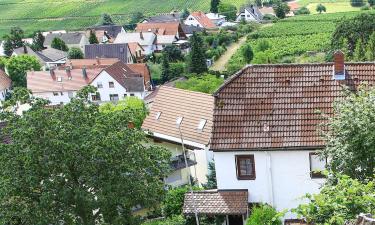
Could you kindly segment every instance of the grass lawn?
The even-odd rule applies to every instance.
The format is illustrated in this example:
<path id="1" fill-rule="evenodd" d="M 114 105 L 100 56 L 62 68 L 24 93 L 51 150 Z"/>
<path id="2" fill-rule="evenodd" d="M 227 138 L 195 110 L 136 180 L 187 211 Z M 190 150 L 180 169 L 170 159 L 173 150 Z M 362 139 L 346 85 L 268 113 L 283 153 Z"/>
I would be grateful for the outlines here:
<path id="1" fill-rule="evenodd" d="M 326 13 L 348 12 L 351 11 L 359 11 L 360 9 L 360 7 L 353 7 L 351 6 L 349 1 L 345 1 L 347 2 L 330 2 L 312 3 L 308 4 L 307 7 L 313 15 L 314 14 L 318 14 L 318 12 L 316 10 L 317 5 L 319 4 L 323 4 L 326 8 L 327 9 Z"/>

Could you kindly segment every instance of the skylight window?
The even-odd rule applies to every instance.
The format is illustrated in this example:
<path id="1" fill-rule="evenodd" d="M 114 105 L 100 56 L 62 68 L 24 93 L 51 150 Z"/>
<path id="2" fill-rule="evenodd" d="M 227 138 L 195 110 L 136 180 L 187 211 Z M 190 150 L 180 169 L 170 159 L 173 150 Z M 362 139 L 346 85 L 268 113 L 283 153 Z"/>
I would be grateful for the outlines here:
<path id="1" fill-rule="evenodd" d="M 57 77 L 57 81 L 60 82 L 62 82 L 62 77 Z"/>
<path id="2" fill-rule="evenodd" d="M 177 117 L 176 122 L 177 127 L 179 127 L 181 125 L 183 118 L 184 117 Z"/>
<path id="3" fill-rule="evenodd" d="M 198 129 L 199 131 L 203 131 L 204 128 L 207 121 L 206 119 L 201 119 L 198 125 Z"/>
<path id="4" fill-rule="evenodd" d="M 155 120 L 158 120 L 160 118 L 161 114 L 161 112 L 157 112 L 155 118 Z"/>

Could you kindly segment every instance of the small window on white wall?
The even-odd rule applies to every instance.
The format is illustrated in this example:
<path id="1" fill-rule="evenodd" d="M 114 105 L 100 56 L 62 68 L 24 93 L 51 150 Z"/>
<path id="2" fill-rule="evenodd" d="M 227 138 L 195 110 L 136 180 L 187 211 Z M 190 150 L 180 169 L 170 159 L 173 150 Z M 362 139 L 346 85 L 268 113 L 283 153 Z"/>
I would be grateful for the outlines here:
<path id="1" fill-rule="evenodd" d="M 326 159 L 322 159 L 317 153 L 313 152 L 309 154 L 310 166 L 310 170 L 311 178 L 323 178 L 325 177 L 323 173 L 322 173 L 326 168 L 327 161 Z"/>
<path id="2" fill-rule="evenodd" d="M 97 88 L 103 88 L 103 86 L 102 82 L 97 82 Z"/>

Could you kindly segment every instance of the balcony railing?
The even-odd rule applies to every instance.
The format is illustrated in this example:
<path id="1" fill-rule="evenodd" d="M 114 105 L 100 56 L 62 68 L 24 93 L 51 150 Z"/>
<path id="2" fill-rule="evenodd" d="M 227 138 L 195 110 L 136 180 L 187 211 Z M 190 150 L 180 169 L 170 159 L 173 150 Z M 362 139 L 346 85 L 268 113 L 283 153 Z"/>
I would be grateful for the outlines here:
<path id="1" fill-rule="evenodd" d="M 171 159 L 171 166 L 173 170 L 178 170 L 184 168 L 185 168 L 186 164 L 185 166 L 184 155 L 182 154 L 177 156 L 176 156 Z M 197 162 L 189 157 L 188 155 L 187 158 L 187 162 L 189 167 L 197 164 Z"/>

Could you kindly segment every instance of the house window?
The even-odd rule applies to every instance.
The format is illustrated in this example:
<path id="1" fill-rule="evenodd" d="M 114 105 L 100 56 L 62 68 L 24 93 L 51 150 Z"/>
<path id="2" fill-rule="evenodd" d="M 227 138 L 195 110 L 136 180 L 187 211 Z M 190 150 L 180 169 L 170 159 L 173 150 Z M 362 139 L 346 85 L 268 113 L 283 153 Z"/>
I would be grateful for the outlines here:
<path id="1" fill-rule="evenodd" d="M 53 92 L 54 97 L 55 96 L 58 96 L 60 94 L 57 92 Z"/>
<path id="2" fill-rule="evenodd" d="M 118 101 L 119 99 L 118 94 L 112 94 L 108 95 L 110 96 L 110 101 Z"/>
<path id="3" fill-rule="evenodd" d="M 103 86 L 102 82 L 97 82 L 97 88 L 103 88 Z"/>
<path id="4" fill-rule="evenodd" d="M 127 96 L 127 94 L 124 94 L 124 98 L 128 97 Z"/>
<path id="5" fill-rule="evenodd" d="M 130 94 L 130 96 L 135 96 L 135 94 Z"/>
<path id="6" fill-rule="evenodd" d="M 73 92 L 69 91 L 68 93 L 68 97 L 71 98 L 73 98 Z"/>
<path id="7" fill-rule="evenodd" d="M 109 88 L 114 88 L 114 82 L 109 82 Z"/>
<path id="8" fill-rule="evenodd" d="M 63 92 L 60 92 L 60 95 L 63 96 L 64 95 Z"/>
<path id="9" fill-rule="evenodd" d="M 255 166 L 254 155 L 236 155 L 236 159 L 237 177 L 238 180 L 254 180 L 256 179 Z"/>
<path id="10" fill-rule="evenodd" d="M 95 95 L 92 95 L 92 100 L 95 101 L 100 101 L 101 100 L 100 95 L 97 91 Z"/>
<path id="11" fill-rule="evenodd" d="M 327 160 L 325 159 L 321 159 L 319 155 L 317 153 L 313 152 L 312 151 L 309 155 L 310 167 L 310 174 L 311 178 L 325 178 L 325 175 L 321 172 L 324 171 L 326 168 Z"/>

